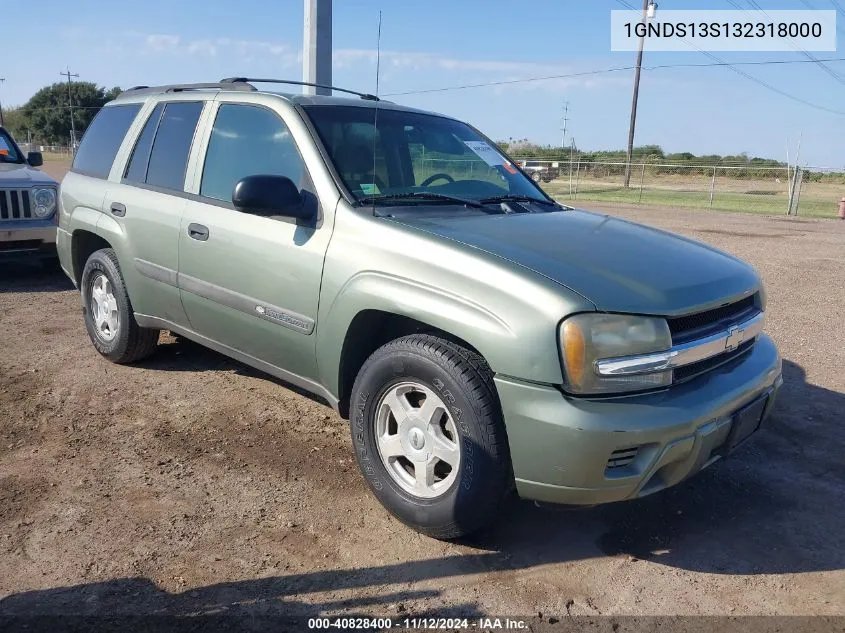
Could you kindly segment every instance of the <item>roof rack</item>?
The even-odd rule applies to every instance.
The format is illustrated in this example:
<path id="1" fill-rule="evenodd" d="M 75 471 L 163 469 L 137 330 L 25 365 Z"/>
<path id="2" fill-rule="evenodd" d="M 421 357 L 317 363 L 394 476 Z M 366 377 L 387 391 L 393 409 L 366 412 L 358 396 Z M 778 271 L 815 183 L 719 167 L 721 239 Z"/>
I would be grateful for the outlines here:
<path id="1" fill-rule="evenodd" d="M 136 86 L 122 92 L 120 96 L 129 95 L 154 94 L 188 91 L 202 89 L 213 89 L 243 91 L 253 91 L 257 90 L 251 83 L 271 83 L 322 88 L 344 93 L 355 95 L 365 100 L 379 101 L 378 97 L 374 95 L 336 87 L 329 85 L 291 80 L 279 79 L 233 77 L 223 79 L 218 82 L 207 83 L 178 84 L 158 86 Z"/>
<path id="2" fill-rule="evenodd" d="M 155 86 L 137 86 L 124 91 L 119 96 L 131 95 L 150 94 L 171 93 L 202 89 L 214 89 L 242 91 L 256 91 L 255 87 L 248 83 L 224 80 L 220 82 L 206 83 L 178 84 Z"/>
<path id="3" fill-rule="evenodd" d="M 339 92 L 355 95 L 365 100 L 377 101 L 381 100 L 377 96 L 370 94 L 336 87 L 331 85 L 282 79 L 256 78 L 236 77 L 222 79 L 220 83 L 244 84 L 251 85 L 247 82 L 258 83 L 273 83 L 290 85 L 305 86 L 328 89 Z"/>

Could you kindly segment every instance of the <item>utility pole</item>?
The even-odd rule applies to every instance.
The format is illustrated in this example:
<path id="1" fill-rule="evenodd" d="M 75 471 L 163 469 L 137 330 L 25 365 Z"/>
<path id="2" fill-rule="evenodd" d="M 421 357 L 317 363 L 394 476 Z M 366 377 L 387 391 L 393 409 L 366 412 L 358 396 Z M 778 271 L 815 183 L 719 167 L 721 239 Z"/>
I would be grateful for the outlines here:
<path id="1" fill-rule="evenodd" d="M 565 149 L 565 140 L 567 127 L 568 117 L 567 118 L 568 112 L 569 102 L 567 101 L 564 106 L 564 115 L 562 120 L 563 122 L 561 141 L 561 146 L 562 150 Z"/>
<path id="2" fill-rule="evenodd" d="M 72 77 L 79 77 L 79 73 L 73 75 L 67 67 L 65 72 L 61 72 L 60 74 L 67 77 L 68 85 L 68 92 L 71 128 L 71 153 L 75 153 L 76 142 L 75 125 L 72 101 Z"/>
<path id="3" fill-rule="evenodd" d="M 332 0 L 304 0 L 303 72 L 303 82 L 331 85 L 332 81 Z M 303 94 L 331 95 L 330 89 L 303 86 Z"/>
<path id="4" fill-rule="evenodd" d="M 4 125 L 3 113 L 2 108 L 2 104 L 0 101 L 0 127 L 3 127 Z M 0 78 L 0 83 L 1 85 L 4 81 L 5 83 L 5 78 Z"/>
<path id="5" fill-rule="evenodd" d="M 634 84 L 629 128 L 626 163 L 624 187 L 628 188 L 630 184 L 632 155 L 634 139 L 636 120 L 638 96 L 643 53 L 644 41 L 644 37 L 640 37 L 639 41 L 634 80 Z M 641 23 L 645 24 L 647 15 L 649 11 L 650 0 L 643 0 L 642 18 Z"/>

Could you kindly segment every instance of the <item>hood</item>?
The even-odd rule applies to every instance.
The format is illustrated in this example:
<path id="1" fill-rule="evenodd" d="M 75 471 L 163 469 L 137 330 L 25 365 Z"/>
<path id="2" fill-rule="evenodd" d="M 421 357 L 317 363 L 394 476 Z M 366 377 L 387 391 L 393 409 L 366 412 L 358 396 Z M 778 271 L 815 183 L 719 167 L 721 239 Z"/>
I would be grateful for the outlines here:
<path id="1" fill-rule="evenodd" d="M 585 297 L 601 311 L 662 315 L 670 316 L 704 310 L 748 295 L 759 289 L 759 277 L 750 266 L 732 256 L 693 240 L 617 218 L 576 210 L 545 213 L 510 215 L 400 219 L 396 221 L 495 255 L 548 277 Z"/>
<path id="2" fill-rule="evenodd" d="M 25 187 L 39 185 L 51 185 L 58 186 L 57 182 L 42 171 L 33 168 L 26 164 L 0 163 L 0 188 L 4 188 Z"/>

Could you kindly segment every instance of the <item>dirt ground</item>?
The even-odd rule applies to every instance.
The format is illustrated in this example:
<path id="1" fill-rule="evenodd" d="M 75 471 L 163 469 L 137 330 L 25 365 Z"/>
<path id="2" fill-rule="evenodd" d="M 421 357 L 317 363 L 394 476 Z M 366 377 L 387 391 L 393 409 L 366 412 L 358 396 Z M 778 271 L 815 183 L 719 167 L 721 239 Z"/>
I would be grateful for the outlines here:
<path id="1" fill-rule="evenodd" d="M 703 240 L 749 260 L 762 273 L 768 290 L 768 329 L 784 356 L 785 385 L 771 421 L 743 450 L 678 487 L 642 500 L 589 509 L 547 509 L 514 500 L 493 529 L 458 544 L 423 538 L 391 518 L 368 492 L 354 462 L 347 425 L 328 408 L 255 371 L 191 343 L 164 335 L 157 355 L 134 366 L 115 366 L 98 356 L 85 334 L 78 295 L 61 275 L 30 267 L 5 267 L 0 276 L 0 618 L 16 614 L 361 614 L 382 615 L 435 614 L 549 616 L 627 614 L 764 614 L 845 615 L 845 254 L 845 222 L 617 207 L 610 212 Z"/>

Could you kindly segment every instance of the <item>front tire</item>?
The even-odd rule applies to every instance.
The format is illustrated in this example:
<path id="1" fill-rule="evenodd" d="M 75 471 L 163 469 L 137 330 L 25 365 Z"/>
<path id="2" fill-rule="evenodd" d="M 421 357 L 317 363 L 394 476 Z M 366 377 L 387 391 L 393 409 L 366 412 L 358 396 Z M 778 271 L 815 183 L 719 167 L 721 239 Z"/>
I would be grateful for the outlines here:
<path id="1" fill-rule="evenodd" d="M 102 249 L 93 253 L 88 259 L 82 273 L 81 288 L 83 315 L 89 338 L 99 353 L 115 363 L 130 363 L 148 356 L 154 351 L 158 341 L 160 331 L 156 329 L 141 328 L 134 319 L 134 315 L 116 255 L 112 249 Z"/>
<path id="2" fill-rule="evenodd" d="M 490 368 L 479 355 L 454 343 L 431 335 L 416 334 L 395 340 L 376 350 L 361 369 L 355 382 L 350 410 L 353 443 L 359 467 L 375 496 L 398 519 L 419 532 L 438 539 L 454 539 L 480 529 L 492 521 L 511 485 L 512 478 L 506 433 Z"/>

